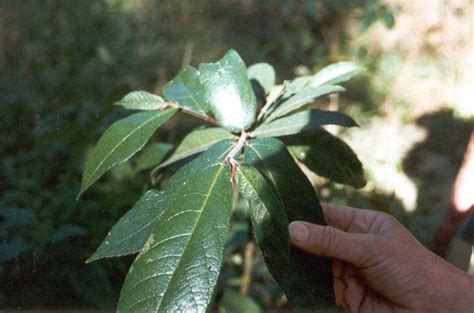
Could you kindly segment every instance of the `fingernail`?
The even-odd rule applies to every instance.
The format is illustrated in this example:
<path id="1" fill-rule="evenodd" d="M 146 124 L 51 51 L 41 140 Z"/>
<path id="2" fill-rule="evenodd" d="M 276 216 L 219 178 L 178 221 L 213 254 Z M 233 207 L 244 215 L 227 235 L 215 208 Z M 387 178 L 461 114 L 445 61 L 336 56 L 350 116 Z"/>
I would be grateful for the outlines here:
<path id="1" fill-rule="evenodd" d="M 291 222 L 289 226 L 289 232 L 292 239 L 298 241 L 303 242 L 307 240 L 309 233 L 309 231 L 306 225 L 300 222 Z"/>

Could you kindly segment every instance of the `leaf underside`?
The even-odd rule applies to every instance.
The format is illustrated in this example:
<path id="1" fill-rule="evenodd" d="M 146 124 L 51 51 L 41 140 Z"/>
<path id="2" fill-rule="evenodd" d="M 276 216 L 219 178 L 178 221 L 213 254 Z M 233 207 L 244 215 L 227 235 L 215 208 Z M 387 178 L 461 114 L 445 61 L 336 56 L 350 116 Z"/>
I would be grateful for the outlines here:
<path id="1" fill-rule="evenodd" d="M 148 140 L 158 128 L 176 113 L 177 109 L 169 109 L 161 111 L 151 111 L 136 113 L 114 123 L 110 126 L 99 140 L 88 157 L 85 166 L 80 190 L 78 197 L 107 171 L 115 165 L 126 161 L 144 146 Z"/>
<path id="2" fill-rule="evenodd" d="M 175 196 L 160 219 L 160 223 L 155 227 L 141 252 L 131 266 L 122 289 L 117 311 L 126 312 L 205 312 L 210 300 L 221 267 L 223 251 L 228 230 L 232 200 L 232 189 L 229 172 L 223 161 L 232 146 L 233 141 L 222 141 L 185 166 L 170 179 L 165 191 Z"/>
<path id="3" fill-rule="evenodd" d="M 162 107 L 165 102 L 163 98 L 154 94 L 144 91 L 135 91 L 128 94 L 118 102 L 115 104 L 130 110 L 140 110 L 147 111 L 158 110 Z"/>
<path id="4" fill-rule="evenodd" d="M 311 184 L 307 178 L 301 171 L 282 142 L 274 138 L 258 138 L 250 141 L 244 152 L 245 162 L 257 168 L 273 188 L 284 207 L 288 221 L 302 220 L 321 225 L 325 224 L 319 200 Z M 300 311 L 323 309 L 334 309 L 333 279 L 330 260 L 313 255 L 294 248 L 290 246 L 289 262 L 288 269 L 283 272 L 272 272 L 273 276 L 287 296 L 294 309 Z M 272 257 L 266 258 L 270 271 L 272 262 L 281 262 Z"/>

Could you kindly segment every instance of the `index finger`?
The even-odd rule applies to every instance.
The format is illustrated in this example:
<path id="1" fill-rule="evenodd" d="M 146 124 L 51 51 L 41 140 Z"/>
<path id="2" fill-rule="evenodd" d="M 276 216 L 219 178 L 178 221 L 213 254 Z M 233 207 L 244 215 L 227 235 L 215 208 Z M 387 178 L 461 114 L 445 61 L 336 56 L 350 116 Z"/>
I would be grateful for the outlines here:
<path id="1" fill-rule="evenodd" d="M 325 220 L 328 225 L 339 229 L 347 232 L 358 233 L 367 233 L 371 225 L 371 221 L 375 219 L 376 216 L 380 214 L 379 212 L 370 210 L 356 208 L 348 206 L 329 203 L 321 203 L 324 215 Z"/>

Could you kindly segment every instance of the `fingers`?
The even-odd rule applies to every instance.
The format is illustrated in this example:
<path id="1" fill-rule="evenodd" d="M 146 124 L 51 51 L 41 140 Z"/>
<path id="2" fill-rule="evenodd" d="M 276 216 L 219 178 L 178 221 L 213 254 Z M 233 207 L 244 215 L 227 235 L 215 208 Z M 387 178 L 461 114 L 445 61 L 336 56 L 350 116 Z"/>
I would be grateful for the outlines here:
<path id="1" fill-rule="evenodd" d="M 308 252 L 319 255 L 329 257 L 336 258 L 354 265 L 360 267 L 366 266 L 369 261 L 373 258 L 375 251 L 380 250 L 374 244 L 373 236 L 364 234 L 351 234 L 330 226 L 325 226 L 317 225 L 305 222 L 293 222 L 289 225 L 289 229 L 291 240 L 293 245 Z"/>
<path id="2" fill-rule="evenodd" d="M 375 211 L 363 209 L 360 209 L 348 206 L 340 205 L 329 203 L 322 203 L 322 207 L 324 215 L 325 220 L 328 225 L 339 229 L 345 231 L 356 233 L 368 233 L 371 223 L 376 217 L 382 213 Z"/>

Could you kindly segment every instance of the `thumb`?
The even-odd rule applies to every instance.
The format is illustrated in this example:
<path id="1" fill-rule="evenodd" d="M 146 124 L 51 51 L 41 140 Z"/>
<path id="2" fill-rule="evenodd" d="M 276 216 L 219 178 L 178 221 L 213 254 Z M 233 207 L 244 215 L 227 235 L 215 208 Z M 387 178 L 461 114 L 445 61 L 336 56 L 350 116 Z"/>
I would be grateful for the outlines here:
<path id="1" fill-rule="evenodd" d="M 376 237 L 372 235 L 348 233 L 330 226 L 324 226 L 303 222 L 296 221 L 289 224 L 289 231 L 291 239 L 293 245 L 308 252 L 322 256 L 336 258 L 354 265 L 358 267 L 369 266 L 368 262 L 376 257 L 375 253 L 379 250 L 376 246 Z"/>

